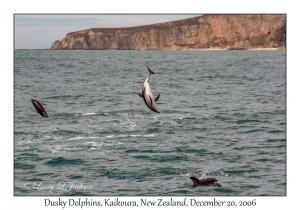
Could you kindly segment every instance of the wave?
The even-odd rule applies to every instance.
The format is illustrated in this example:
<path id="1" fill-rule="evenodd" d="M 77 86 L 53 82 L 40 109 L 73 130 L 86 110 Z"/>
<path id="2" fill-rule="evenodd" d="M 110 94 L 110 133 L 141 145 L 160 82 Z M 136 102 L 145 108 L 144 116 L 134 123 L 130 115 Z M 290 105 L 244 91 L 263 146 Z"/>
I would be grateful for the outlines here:
<path id="1" fill-rule="evenodd" d="M 26 170 L 31 169 L 35 169 L 36 167 L 36 165 L 24 163 L 15 161 L 14 166 L 15 169 L 25 169 Z"/>
<path id="2" fill-rule="evenodd" d="M 147 167 L 145 168 L 140 168 L 136 170 L 127 171 L 121 170 L 117 168 L 107 169 L 107 170 L 103 175 L 108 177 L 111 178 L 123 179 L 136 178 L 147 178 L 163 176 L 174 175 L 180 175 L 186 173 L 186 169 L 175 168 L 171 167 L 161 167 L 151 168 Z"/>
<path id="3" fill-rule="evenodd" d="M 78 99 L 80 97 L 84 97 L 84 95 L 82 94 L 78 94 L 80 95 L 56 95 L 44 98 L 47 99 L 56 99 L 54 100 L 59 99 L 61 100 L 66 99 Z"/>
<path id="4" fill-rule="evenodd" d="M 158 135 L 156 134 L 132 134 L 126 135 L 122 134 L 120 135 L 110 135 L 102 137 L 104 138 L 121 138 L 136 137 L 155 137 Z"/>
<path id="5" fill-rule="evenodd" d="M 31 153 L 27 152 L 29 153 L 22 153 L 14 156 L 17 156 L 15 157 L 15 161 L 22 161 L 26 160 L 37 161 L 40 161 L 46 159 L 41 157 L 37 154 L 35 153 Z"/>
<path id="6" fill-rule="evenodd" d="M 83 164 L 85 161 L 81 159 L 77 158 L 71 159 L 73 158 L 68 159 L 70 158 L 58 157 L 57 158 L 53 158 L 45 163 L 46 164 L 51 166 L 68 165 L 74 165 Z"/>
<path id="7" fill-rule="evenodd" d="M 83 140 L 94 139 L 101 138 L 99 137 L 90 137 L 76 136 L 78 137 L 74 137 L 67 139 L 72 141 L 75 140 Z"/>
<path id="8" fill-rule="evenodd" d="M 153 162 L 158 162 L 162 163 L 167 162 L 175 162 L 186 161 L 188 160 L 188 156 L 184 154 L 171 155 L 171 154 L 158 155 L 153 153 L 150 153 L 150 155 L 145 154 L 135 155 L 131 157 L 138 159 L 145 160 Z"/>

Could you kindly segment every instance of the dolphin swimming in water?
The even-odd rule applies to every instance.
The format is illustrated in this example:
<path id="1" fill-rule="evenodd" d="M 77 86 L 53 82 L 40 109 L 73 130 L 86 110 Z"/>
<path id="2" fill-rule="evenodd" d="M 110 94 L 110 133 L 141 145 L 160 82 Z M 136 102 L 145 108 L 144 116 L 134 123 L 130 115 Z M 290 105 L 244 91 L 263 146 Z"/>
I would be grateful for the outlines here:
<path id="1" fill-rule="evenodd" d="M 47 118 L 48 118 L 48 115 L 46 111 L 43 106 L 43 105 L 47 105 L 46 104 L 42 104 L 36 100 L 35 99 L 31 99 L 32 103 L 34 106 L 36 110 L 42 117 Z"/>
<path id="2" fill-rule="evenodd" d="M 142 92 L 137 94 L 141 97 L 143 97 L 143 99 L 145 103 L 148 107 L 150 109 L 155 112 L 160 113 L 157 108 L 155 102 L 159 99 L 160 95 L 160 94 L 154 99 L 150 86 L 149 82 L 151 74 L 156 74 L 147 66 L 148 69 L 150 73 L 146 77 L 142 87 Z"/>
<path id="3" fill-rule="evenodd" d="M 194 177 L 189 177 L 193 180 L 193 184 L 192 187 L 201 186 L 212 186 L 221 187 L 221 183 L 216 179 L 214 178 L 208 178 L 200 179 L 200 180 Z"/>

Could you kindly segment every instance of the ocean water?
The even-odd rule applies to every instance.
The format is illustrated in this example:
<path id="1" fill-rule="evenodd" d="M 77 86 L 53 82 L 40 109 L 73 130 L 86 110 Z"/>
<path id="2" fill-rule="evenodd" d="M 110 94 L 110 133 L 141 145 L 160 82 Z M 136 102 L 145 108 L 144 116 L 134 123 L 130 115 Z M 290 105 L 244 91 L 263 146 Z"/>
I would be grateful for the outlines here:
<path id="1" fill-rule="evenodd" d="M 104 196 L 224 196 L 286 196 L 286 51 L 85 51 L 15 50 L 14 58 L 14 195 L 28 196 L 37 195 L 50 195 L 65 196 L 69 195 Z M 154 97 L 161 94 L 157 104 L 160 114 L 150 111 L 136 92 L 141 92 L 143 81 L 148 74 L 147 65 L 157 74 L 151 75 L 150 84 Z M 215 177 L 222 183 L 222 187 L 191 187 L 192 183 L 189 176 L 202 177 Z M 36 111 L 31 102 L 31 97 L 43 103 L 50 118 L 43 118 Z"/>

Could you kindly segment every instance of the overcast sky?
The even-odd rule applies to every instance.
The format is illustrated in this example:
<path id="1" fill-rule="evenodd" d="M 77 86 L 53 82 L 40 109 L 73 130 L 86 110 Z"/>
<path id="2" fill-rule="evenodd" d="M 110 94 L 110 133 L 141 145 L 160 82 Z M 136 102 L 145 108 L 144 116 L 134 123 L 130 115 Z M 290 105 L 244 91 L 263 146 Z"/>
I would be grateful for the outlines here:
<path id="1" fill-rule="evenodd" d="M 198 16 L 201 14 L 158 15 L 43 15 L 41 14 L 37 15 L 15 14 L 14 17 L 14 39 L 15 49 L 27 49 L 50 48 L 52 44 L 55 40 L 62 40 L 67 33 L 92 28 L 106 28 L 125 27 L 145 25 L 178 20 Z"/>

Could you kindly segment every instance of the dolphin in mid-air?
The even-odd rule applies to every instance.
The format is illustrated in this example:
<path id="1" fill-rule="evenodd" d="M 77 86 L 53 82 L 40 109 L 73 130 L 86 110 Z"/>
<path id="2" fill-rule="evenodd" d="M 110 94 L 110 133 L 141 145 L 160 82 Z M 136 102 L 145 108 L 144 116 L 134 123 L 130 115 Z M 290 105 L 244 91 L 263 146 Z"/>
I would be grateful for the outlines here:
<path id="1" fill-rule="evenodd" d="M 160 113 L 157 108 L 155 102 L 159 99 L 160 95 L 160 94 L 154 99 L 150 86 L 149 82 L 151 74 L 156 74 L 147 66 L 148 69 L 150 73 L 146 77 L 142 87 L 142 92 L 137 94 L 141 97 L 143 97 L 143 99 L 145 103 L 148 107 L 150 109 L 155 112 Z"/>
<path id="2" fill-rule="evenodd" d="M 48 118 L 48 115 L 46 111 L 43 106 L 43 105 L 47 105 L 46 104 L 42 104 L 36 100 L 35 99 L 31 99 L 32 103 L 34 106 L 36 110 L 42 117 L 47 118 Z"/>
<path id="3" fill-rule="evenodd" d="M 221 187 L 221 183 L 216 179 L 214 178 L 208 178 L 200 179 L 200 180 L 194 177 L 189 177 L 193 180 L 193 184 L 192 187 L 201 186 L 212 186 Z"/>

